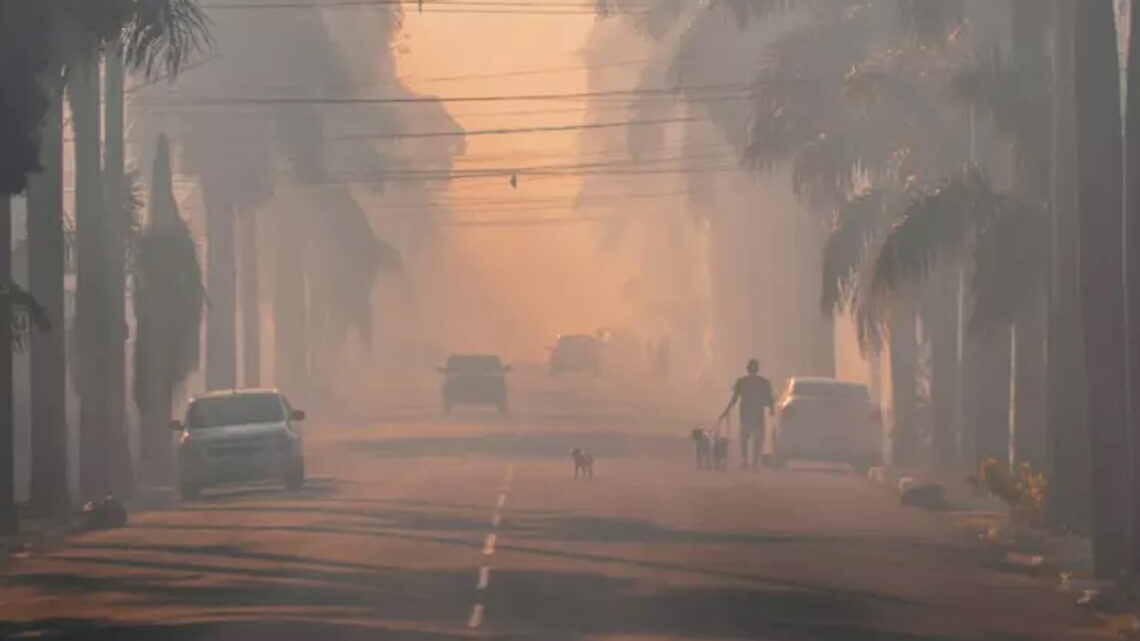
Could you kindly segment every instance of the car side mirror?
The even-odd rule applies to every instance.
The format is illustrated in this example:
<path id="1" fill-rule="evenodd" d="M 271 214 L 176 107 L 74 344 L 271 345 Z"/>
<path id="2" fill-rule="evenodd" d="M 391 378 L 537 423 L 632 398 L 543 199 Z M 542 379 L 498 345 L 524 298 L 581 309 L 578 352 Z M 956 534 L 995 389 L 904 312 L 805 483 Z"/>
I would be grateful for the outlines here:
<path id="1" fill-rule="evenodd" d="M 305 420 L 306 416 L 305 411 L 295 409 L 290 412 L 289 418 L 293 421 L 301 421 Z"/>
<path id="2" fill-rule="evenodd" d="M 182 431 L 184 428 L 182 422 L 176 419 L 170 422 L 170 429 L 174 431 Z"/>

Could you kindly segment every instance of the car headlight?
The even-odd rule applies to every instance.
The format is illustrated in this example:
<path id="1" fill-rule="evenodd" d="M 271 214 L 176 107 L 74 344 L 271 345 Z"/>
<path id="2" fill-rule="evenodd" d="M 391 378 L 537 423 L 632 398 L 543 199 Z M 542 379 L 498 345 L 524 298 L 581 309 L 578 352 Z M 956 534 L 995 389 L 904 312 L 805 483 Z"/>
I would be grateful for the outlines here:
<path id="1" fill-rule="evenodd" d="M 188 431 L 183 431 L 180 435 L 178 445 L 181 448 L 185 448 L 190 446 L 191 441 L 190 435 Z"/>

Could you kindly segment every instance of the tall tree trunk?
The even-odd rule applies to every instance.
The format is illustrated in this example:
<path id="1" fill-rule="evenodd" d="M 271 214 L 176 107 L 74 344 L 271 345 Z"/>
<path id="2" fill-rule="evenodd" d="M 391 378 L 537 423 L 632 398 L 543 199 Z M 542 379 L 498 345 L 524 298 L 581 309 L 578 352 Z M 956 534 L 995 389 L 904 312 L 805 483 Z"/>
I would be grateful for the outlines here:
<path id="1" fill-rule="evenodd" d="M 207 312 L 206 385 L 209 390 L 237 388 L 236 352 L 236 284 L 237 278 L 235 232 L 236 223 L 234 210 L 217 191 L 206 184 L 207 244 L 207 289 L 210 303 Z"/>
<path id="2" fill-rule="evenodd" d="M 110 194 L 107 211 L 107 305 L 110 340 L 104 374 L 107 381 L 107 419 L 111 449 L 110 471 L 113 491 L 119 496 L 128 495 L 134 486 L 133 461 L 130 452 L 126 416 L 126 276 L 126 249 L 129 218 L 134 212 L 124 200 L 128 188 L 125 177 L 124 133 L 124 72 L 122 54 L 114 47 L 108 47 L 105 60 L 104 127 L 105 135 L 103 173 L 106 194 Z"/>
<path id="3" fill-rule="evenodd" d="M 1047 457 L 1046 406 L 1046 340 L 1047 307 L 1045 281 L 1043 277 L 1031 297 L 1032 306 L 1016 320 L 1015 332 L 1014 395 L 1015 402 L 1013 427 L 1014 461 L 1028 463 L 1035 469 L 1043 468 Z M 1035 96 L 1046 97 L 1049 91 L 1050 74 L 1047 65 L 1047 41 L 1052 15 L 1039 9 L 1039 0 L 1011 0 L 1012 65 L 1025 80 L 1026 88 Z M 1027 203 L 1048 203 L 1050 173 L 1049 146 L 1046 140 L 1018 140 L 1012 151 L 1011 183 L 1013 192 Z M 1044 101 L 1036 108 L 1048 111 L 1051 105 Z M 1042 255 L 1048 255 L 1042 246 Z"/>
<path id="4" fill-rule="evenodd" d="M 0 536 L 11 536 L 18 532 L 18 518 L 15 500 L 15 489 L 13 397 L 11 315 L 12 317 L 11 297 L 6 295 L 0 298 L 0 374 Z M 0 195 L 0 281 L 6 293 L 12 280 L 11 259 L 11 198 L 7 195 Z"/>
<path id="5" fill-rule="evenodd" d="M 935 272 L 931 287 L 932 291 L 931 317 L 929 327 L 931 344 L 932 370 L 931 400 L 933 425 L 932 444 L 932 461 L 938 469 L 951 469 L 958 461 L 958 403 L 959 389 L 958 334 L 958 270 L 950 265 L 942 265 Z"/>
<path id="6" fill-rule="evenodd" d="M 280 212 L 284 218 L 276 227 L 273 239 L 273 272 L 272 277 L 274 312 L 275 385 L 289 396 L 295 405 L 303 406 L 307 400 L 304 395 L 308 390 L 307 345 L 308 334 L 306 324 L 304 250 L 303 237 L 294 211 Z"/>
<path id="7" fill-rule="evenodd" d="M 1008 462 L 1010 453 L 1010 430 L 1011 332 L 1006 328 L 989 331 L 968 341 L 968 349 L 971 353 L 967 357 L 965 380 L 973 389 L 972 393 L 970 426 L 973 431 L 972 446 L 973 466 L 988 458 L 995 458 L 1004 464 Z"/>
<path id="8" fill-rule="evenodd" d="M 247 387 L 256 387 L 260 385 L 260 362 L 261 358 L 260 339 L 261 335 L 258 236 L 257 216 L 255 211 L 249 211 L 240 216 L 239 241 L 241 245 L 239 270 L 241 303 L 243 371 L 242 384 Z"/>
<path id="9" fill-rule="evenodd" d="M 1132 444 L 1131 457 L 1132 478 L 1129 521 L 1128 570 L 1132 577 L 1140 576 L 1140 485 L 1140 5 L 1134 5 L 1130 13 L 1130 41 L 1128 59 L 1127 126 L 1126 171 L 1126 248 L 1128 301 L 1130 390 L 1129 395 L 1129 429 Z"/>
<path id="10" fill-rule="evenodd" d="M 109 299 L 106 262 L 107 246 L 106 217 L 101 175 L 100 140 L 100 98 L 97 57 L 93 52 L 72 66 L 70 91 L 75 147 L 77 264 L 77 283 L 75 324 L 78 367 L 78 388 L 80 400 L 80 488 L 85 498 L 101 497 L 112 490 L 108 470 L 111 434 L 107 422 L 108 385 L 103 366 L 108 359 L 111 339 L 107 307 Z"/>
<path id="11" fill-rule="evenodd" d="M 1023 313 L 1015 328 L 1014 396 L 1015 400 L 1013 438 L 1015 463 L 1028 463 L 1035 470 L 1044 469 L 1047 460 L 1046 405 L 1046 345 L 1045 341 L 1046 301 L 1043 293 L 1039 296 L 1034 296 L 1031 308 Z"/>
<path id="12" fill-rule="evenodd" d="M 1080 0 L 1075 13 L 1074 60 L 1079 172 L 1078 201 L 1080 216 L 1080 262 L 1084 339 L 1087 358 L 1088 410 L 1094 510 L 1093 534 L 1095 570 L 1099 578 L 1113 578 L 1125 563 L 1129 485 L 1129 457 L 1127 432 L 1126 339 L 1124 288 L 1122 157 L 1120 79 L 1113 0 Z"/>
<path id="13" fill-rule="evenodd" d="M 921 451 L 917 411 L 917 377 L 918 373 L 917 318 L 916 303 L 905 296 L 892 309 L 890 318 L 889 349 L 892 396 L 895 421 L 892 447 L 893 463 L 907 466 L 916 463 Z"/>
<path id="14" fill-rule="evenodd" d="M 1052 215 L 1048 344 L 1048 424 L 1051 472 L 1048 508 L 1052 524 L 1070 529 L 1085 530 L 1091 523 L 1091 472 L 1089 460 L 1089 440 L 1086 428 L 1086 407 L 1085 362 L 1081 315 L 1080 264 L 1080 225 L 1077 197 L 1077 156 L 1073 45 L 1075 0 L 1054 0 L 1054 71 Z"/>
<path id="15" fill-rule="evenodd" d="M 51 326 L 50 331 L 33 331 L 30 336 L 31 422 L 31 477 L 30 502 L 33 513 L 43 516 L 59 516 L 67 513 L 70 506 L 66 413 L 66 383 L 64 293 L 63 181 L 63 91 L 62 78 L 58 71 L 44 84 L 51 101 L 42 131 L 41 162 L 45 170 L 32 178 L 28 199 L 27 231 L 29 250 L 29 291 L 45 310 Z"/>

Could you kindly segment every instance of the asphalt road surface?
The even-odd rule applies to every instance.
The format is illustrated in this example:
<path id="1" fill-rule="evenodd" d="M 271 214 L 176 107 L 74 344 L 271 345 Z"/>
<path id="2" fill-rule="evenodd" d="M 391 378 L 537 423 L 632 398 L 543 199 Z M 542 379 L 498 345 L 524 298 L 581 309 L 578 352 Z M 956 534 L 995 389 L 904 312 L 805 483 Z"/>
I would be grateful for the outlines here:
<path id="1" fill-rule="evenodd" d="M 200 501 L 133 516 L 129 528 L 75 537 L 63 549 L 14 561 L 0 576 L 0 638 L 147 641 L 348 641 L 488 639 L 742 639 L 814 641 L 1073 640 L 1092 638 L 1093 618 L 1040 581 L 995 568 L 980 545 L 946 524 L 945 516 L 902 508 L 888 492 L 842 469 L 805 468 L 760 473 L 695 471 L 686 432 L 704 409 L 674 393 L 616 393 L 603 380 L 534 378 L 516 383 L 512 417 L 476 410 L 442 418 L 434 405 L 412 403 L 348 416 L 316 418 L 306 429 L 310 483 L 299 494 L 264 485 L 214 490 Z M 587 447 L 597 458 L 594 480 L 572 479 L 571 447 Z"/>

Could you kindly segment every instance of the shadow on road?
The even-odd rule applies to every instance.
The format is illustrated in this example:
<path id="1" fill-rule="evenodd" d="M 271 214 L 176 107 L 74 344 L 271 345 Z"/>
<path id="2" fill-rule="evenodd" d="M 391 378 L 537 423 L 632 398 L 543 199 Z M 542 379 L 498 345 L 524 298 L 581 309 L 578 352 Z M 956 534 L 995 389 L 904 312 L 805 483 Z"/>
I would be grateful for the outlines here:
<path id="1" fill-rule="evenodd" d="M 31 638 L 55 641 L 313 641 L 453 641 L 473 638 L 469 635 L 457 632 L 422 631 L 346 623 L 299 620 L 277 617 L 266 617 L 262 619 L 236 621 L 141 625 L 134 626 L 87 620 L 58 619 L 26 623 L 0 622 L 0 638 Z"/>
<path id="2" fill-rule="evenodd" d="M 915 607 L 890 598 L 872 594 L 840 593 L 826 589 L 801 589 L 746 587 L 675 586 L 647 592 L 633 580 L 617 580 L 603 574 L 511 571 L 496 574 L 496 589 L 490 593 L 487 608 L 492 621 L 510 621 L 502 630 L 510 634 L 546 639 L 583 639 L 597 636 L 634 637 L 658 635 L 695 639 L 741 638 L 799 641 L 965 641 L 975 638 L 959 635 L 932 635 L 901 631 L 916 616 Z M 894 629 L 882 626 L 883 621 L 895 623 Z"/>

